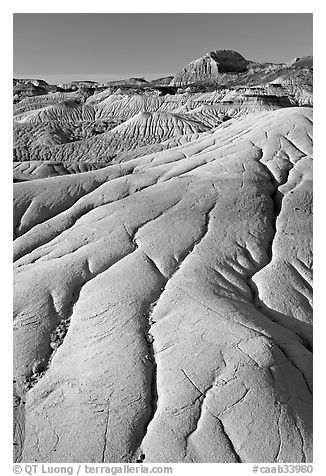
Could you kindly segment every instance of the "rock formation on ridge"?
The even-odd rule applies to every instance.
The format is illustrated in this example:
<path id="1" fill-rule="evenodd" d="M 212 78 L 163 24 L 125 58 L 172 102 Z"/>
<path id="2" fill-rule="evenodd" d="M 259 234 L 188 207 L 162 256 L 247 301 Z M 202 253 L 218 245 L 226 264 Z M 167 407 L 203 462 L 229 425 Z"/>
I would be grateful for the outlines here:
<path id="1" fill-rule="evenodd" d="M 248 62 L 238 53 L 232 50 L 217 50 L 210 52 L 190 63 L 178 74 L 174 77 L 170 84 L 173 85 L 181 85 L 194 83 L 202 81 L 207 81 L 215 79 L 220 73 L 237 73 L 246 71 Z"/>

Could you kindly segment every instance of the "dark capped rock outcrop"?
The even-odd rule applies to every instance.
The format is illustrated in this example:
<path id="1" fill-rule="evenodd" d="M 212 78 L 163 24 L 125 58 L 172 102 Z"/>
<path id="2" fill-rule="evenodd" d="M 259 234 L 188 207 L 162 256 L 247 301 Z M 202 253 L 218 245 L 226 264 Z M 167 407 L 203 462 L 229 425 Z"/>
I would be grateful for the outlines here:
<path id="1" fill-rule="evenodd" d="M 215 78 L 221 73 L 237 73 L 246 71 L 248 62 L 242 55 L 235 51 L 231 50 L 216 50 L 211 52 L 210 52 L 190 63 L 185 67 L 173 79 L 170 84 L 173 85 L 182 85 L 189 84 L 201 81 L 211 80 Z"/>

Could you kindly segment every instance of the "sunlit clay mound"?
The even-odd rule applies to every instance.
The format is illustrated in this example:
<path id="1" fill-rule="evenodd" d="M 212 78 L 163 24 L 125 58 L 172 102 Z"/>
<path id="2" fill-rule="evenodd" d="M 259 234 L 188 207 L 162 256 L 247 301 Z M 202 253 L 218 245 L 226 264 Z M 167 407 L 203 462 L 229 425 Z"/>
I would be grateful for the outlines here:
<path id="1" fill-rule="evenodd" d="M 303 463 L 312 461 L 312 107 L 280 107 L 279 103 L 227 98 L 221 106 L 224 94 L 209 93 L 197 103 L 186 91 L 178 103 L 165 99 L 144 99 L 140 110 L 138 100 L 105 94 L 82 104 L 70 102 L 37 103 L 37 108 L 22 107 L 16 119 L 17 134 L 16 181 L 14 185 L 14 335 L 15 459 L 19 462 L 72 463 L 76 462 L 213 463 Z M 241 72 L 249 66 L 244 58 L 233 55 L 224 68 Z M 89 122 L 106 118 L 113 120 L 90 131 Z"/>

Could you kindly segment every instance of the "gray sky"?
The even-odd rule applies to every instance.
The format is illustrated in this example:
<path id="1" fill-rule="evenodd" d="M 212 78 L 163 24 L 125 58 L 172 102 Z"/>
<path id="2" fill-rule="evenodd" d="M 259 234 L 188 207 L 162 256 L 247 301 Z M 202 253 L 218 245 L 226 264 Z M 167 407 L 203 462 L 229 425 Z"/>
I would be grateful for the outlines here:
<path id="1" fill-rule="evenodd" d="M 43 78 L 49 81 L 58 82 L 73 79 L 92 79 L 102 81 L 116 77 L 143 76 L 147 78 L 176 73 L 189 62 L 214 49 L 234 49 L 250 60 L 273 62 L 286 62 L 297 56 L 312 55 L 312 14 L 302 13 L 169 13 L 127 13 L 123 14 L 115 13 L 15 13 L 13 25 L 14 41 L 14 76 Z"/>

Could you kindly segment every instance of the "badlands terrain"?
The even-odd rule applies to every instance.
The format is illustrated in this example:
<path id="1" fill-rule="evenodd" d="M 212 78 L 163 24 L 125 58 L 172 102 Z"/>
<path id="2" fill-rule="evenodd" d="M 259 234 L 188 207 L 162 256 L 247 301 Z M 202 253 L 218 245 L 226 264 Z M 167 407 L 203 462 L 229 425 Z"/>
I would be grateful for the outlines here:
<path id="1" fill-rule="evenodd" d="M 76 82 L 53 86 L 41 80 L 14 79 L 14 460 L 25 462 L 183 462 L 187 463 L 312 462 L 312 57 L 298 58 L 283 64 L 249 62 L 237 52 L 216 50 L 188 64 L 174 76 L 148 82 L 140 77 L 108 83 Z"/>

